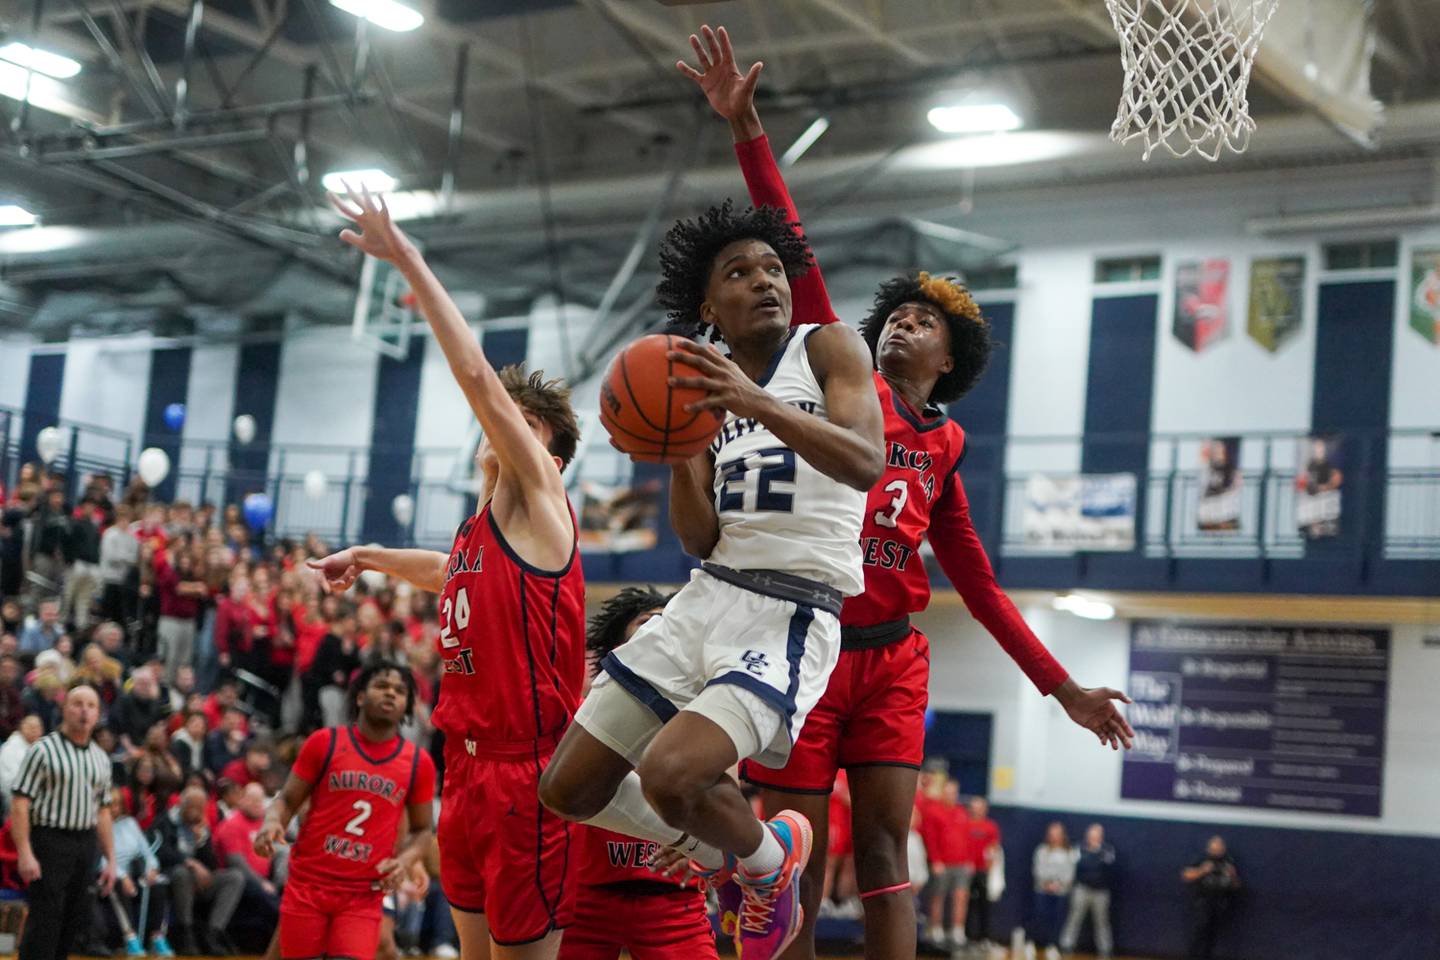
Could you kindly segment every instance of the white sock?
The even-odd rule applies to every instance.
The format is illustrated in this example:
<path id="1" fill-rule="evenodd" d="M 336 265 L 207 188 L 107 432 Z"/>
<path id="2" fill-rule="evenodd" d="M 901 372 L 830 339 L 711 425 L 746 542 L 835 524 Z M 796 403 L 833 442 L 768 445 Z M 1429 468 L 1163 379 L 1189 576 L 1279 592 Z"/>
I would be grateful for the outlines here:
<path id="1" fill-rule="evenodd" d="M 749 855 L 738 859 L 747 875 L 753 878 L 767 877 L 777 872 L 784 863 L 785 851 L 771 829 L 762 823 L 762 840 L 756 850 Z"/>
<path id="2" fill-rule="evenodd" d="M 584 822 L 589 825 L 669 846 L 676 846 L 691 859 L 707 869 L 717 869 L 723 862 L 723 855 L 719 850 L 692 837 L 665 823 L 645 799 L 638 775 L 632 771 L 624 778 L 611 801 L 601 812 Z"/>

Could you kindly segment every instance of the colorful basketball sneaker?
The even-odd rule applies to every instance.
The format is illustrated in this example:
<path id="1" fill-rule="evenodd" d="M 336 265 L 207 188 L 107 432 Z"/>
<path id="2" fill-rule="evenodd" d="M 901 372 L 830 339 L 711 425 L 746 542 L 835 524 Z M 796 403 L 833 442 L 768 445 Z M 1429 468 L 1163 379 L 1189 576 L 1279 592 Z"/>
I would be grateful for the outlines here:
<path id="1" fill-rule="evenodd" d="M 809 820 L 798 812 L 787 810 L 765 823 L 785 850 L 785 859 L 779 870 L 764 878 L 749 877 L 742 867 L 736 874 L 736 885 L 742 896 L 736 945 L 738 955 L 744 960 L 772 960 L 780 955 L 798 935 L 803 921 L 803 912 L 799 897 L 799 878 L 810 858 L 813 837 Z"/>

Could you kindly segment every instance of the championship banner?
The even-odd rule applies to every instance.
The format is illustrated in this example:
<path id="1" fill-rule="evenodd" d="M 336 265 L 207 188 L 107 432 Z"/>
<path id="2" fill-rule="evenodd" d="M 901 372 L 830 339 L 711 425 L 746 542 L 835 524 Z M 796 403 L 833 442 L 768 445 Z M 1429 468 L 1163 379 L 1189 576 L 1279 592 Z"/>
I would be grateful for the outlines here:
<path id="1" fill-rule="evenodd" d="M 1079 475 L 1031 474 L 1027 481 L 1022 523 L 1026 546 L 1039 549 L 1122 552 L 1135 550 L 1136 476 L 1130 473 Z"/>
<path id="2" fill-rule="evenodd" d="M 1268 351 L 1274 353 L 1301 328 L 1306 266 L 1304 257 L 1258 258 L 1251 263 L 1247 325 L 1247 334 Z"/>
<path id="3" fill-rule="evenodd" d="M 1331 538 L 1339 535 L 1342 506 L 1342 489 L 1344 476 L 1341 466 L 1341 438 L 1337 436 L 1314 436 L 1300 439 L 1297 446 L 1296 487 L 1296 529 L 1307 539 Z"/>
<path id="4" fill-rule="evenodd" d="M 1379 817 L 1381 812 L 1390 636 L 1388 630 L 1314 627 L 1179 624 L 1139 620 L 1132 625 L 1128 692 L 1135 701 L 1126 714 L 1136 733 L 1134 748 L 1123 756 L 1121 796 L 1128 799 L 1195 803 Z"/>
<path id="5" fill-rule="evenodd" d="M 583 480 L 580 485 L 581 496 L 579 542 L 583 551 L 622 553 L 653 549 L 658 541 L 661 483 L 657 478 L 634 486 L 607 486 Z"/>
<path id="6" fill-rule="evenodd" d="M 1228 324 L 1228 308 L 1227 304 L 1230 260 L 1219 258 L 1178 263 L 1176 272 L 1173 329 L 1174 336 L 1190 349 L 1198 353 L 1226 336 Z"/>
<path id="7" fill-rule="evenodd" d="M 1432 344 L 1440 344 L 1440 248 L 1417 249 L 1412 253 L 1411 276 L 1410 325 Z"/>
<path id="8" fill-rule="evenodd" d="M 1218 437 L 1203 441 L 1200 450 L 1200 490 L 1196 513 L 1198 529 L 1203 532 L 1231 532 L 1239 530 L 1242 509 L 1243 477 L 1240 466 L 1240 437 Z"/>

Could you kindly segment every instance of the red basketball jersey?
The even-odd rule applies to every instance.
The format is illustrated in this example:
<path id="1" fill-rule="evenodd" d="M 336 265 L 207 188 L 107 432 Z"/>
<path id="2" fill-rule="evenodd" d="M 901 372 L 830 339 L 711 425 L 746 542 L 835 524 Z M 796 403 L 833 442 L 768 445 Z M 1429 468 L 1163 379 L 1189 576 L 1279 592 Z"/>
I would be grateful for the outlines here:
<path id="1" fill-rule="evenodd" d="M 887 463 L 885 473 L 869 494 L 861 537 L 865 584 L 863 593 L 846 599 L 842 612 L 841 624 L 865 626 L 899 619 L 927 607 L 931 592 L 929 576 L 919 548 L 930 526 L 932 505 L 945 491 L 946 484 L 959 481 L 955 475 L 964 451 L 965 437 L 962 428 L 937 410 L 917 415 L 892 390 L 887 381 L 877 373 L 874 378 L 884 416 Z"/>
<path id="2" fill-rule="evenodd" d="M 651 869 L 650 865 L 659 848 L 659 844 L 653 841 L 644 840 L 586 825 L 578 825 L 581 846 L 579 878 L 581 885 L 600 885 L 632 881 L 671 882 Z M 698 881 L 692 881 L 688 884 L 675 883 L 677 887 L 698 887 Z"/>
<path id="3" fill-rule="evenodd" d="M 448 736 L 499 742 L 527 741 L 562 734 L 578 705 L 585 667 L 584 583 L 577 543 L 564 569 L 543 571 L 522 560 L 502 536 L 488 505 L 461 525 L 453 547 L 439 608 L 441 632 L 438 642 L 443 665 L 438 704 L 433 714 L 434 725 Z"/>
<path id="4" fill-rule="evenodd" d="M 395 853 L 401 819 L 410 803 L 429 802 L 435 793 L 435 768 L 429 755 L 399 735 L 384 744 L 365 740 L 354 726 L 319 729 L 306 740 L 291 772 L 312 785 L 309 813 L 305 816 L 291 858 L 291 879 L 305 883 L 369 890 L 378 882 L 378 865 Z"/>

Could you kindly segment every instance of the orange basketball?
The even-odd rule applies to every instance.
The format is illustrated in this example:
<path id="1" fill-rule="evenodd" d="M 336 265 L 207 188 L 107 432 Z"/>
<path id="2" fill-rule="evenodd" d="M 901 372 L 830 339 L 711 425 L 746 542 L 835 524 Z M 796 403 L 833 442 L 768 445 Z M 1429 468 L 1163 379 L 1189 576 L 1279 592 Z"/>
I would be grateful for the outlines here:
<path id="1" fill-rule="evenodd" d="M 721 409 L 686 412 L 684 406 L 707 396 L 702 390 L 669 386 L 668 376 L 698 376 L 698 370 L 686 363 L 669 359 L 666 353 L 679 347 L 682 337 L 658 334 L 645 336 L 626 347 L 614 360 L 601 387 L 600 418 L 615 446 L 636 460 L 664 463 L 683 462 L 704 450 L 719 431 L 726 413 Z"/>

